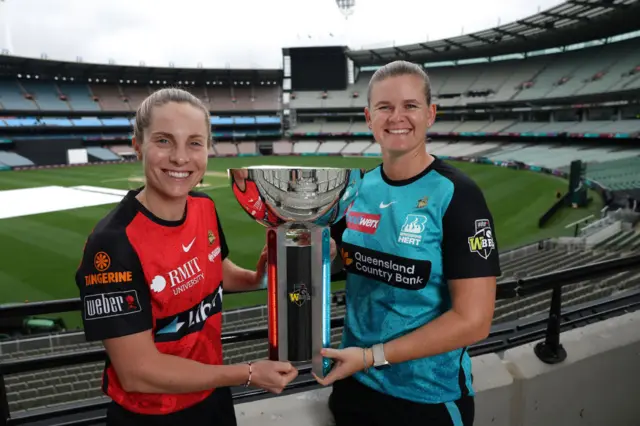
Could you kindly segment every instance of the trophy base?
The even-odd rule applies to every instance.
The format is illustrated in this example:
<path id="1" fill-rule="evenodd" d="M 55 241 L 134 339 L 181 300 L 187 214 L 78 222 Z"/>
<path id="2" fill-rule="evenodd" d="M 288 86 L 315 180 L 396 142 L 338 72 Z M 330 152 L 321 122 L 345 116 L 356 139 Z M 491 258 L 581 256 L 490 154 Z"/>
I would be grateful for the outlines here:
<path id="1" fill-rule="evenodd" d="M 267 232 L 268 260 L 268 275 L 269 357 L 273 360 L 287 361 L 300 365 L 311 365 L 314 373 L 319 377 L 324 377 L 329 371 L 331 362 L 320 355 L 321 348 L 330 347 L 330 314 L 331 310 L 330 275 L 330 233 L 329 228 L 307 223 L 290 222 L 277 227 L 269 228 Z"/>

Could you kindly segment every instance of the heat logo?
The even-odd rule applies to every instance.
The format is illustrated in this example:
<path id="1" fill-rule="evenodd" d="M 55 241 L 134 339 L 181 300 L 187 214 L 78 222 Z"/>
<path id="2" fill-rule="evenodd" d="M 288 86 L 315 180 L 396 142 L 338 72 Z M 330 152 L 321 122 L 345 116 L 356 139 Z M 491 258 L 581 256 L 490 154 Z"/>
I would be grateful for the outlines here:
<path id="1" fill-rule="evenodd" d="M 380 221 L 381 216 L 378 214 L 373 214 L 350 211 L 346 217 L 347 228 L 360 232 L 369 234 L 373 234 L 377 231 Z"/>
<path id="2" fill-rule="evenodd" d="M 422 239 L 422 233 L 425 231 L 427 222 L 427 217 L 423 215 L 412 214 L 408 214 L 402 227 L 401 228 L 398 242 L 401 243 L 415 246 L 419 245 Z"/>

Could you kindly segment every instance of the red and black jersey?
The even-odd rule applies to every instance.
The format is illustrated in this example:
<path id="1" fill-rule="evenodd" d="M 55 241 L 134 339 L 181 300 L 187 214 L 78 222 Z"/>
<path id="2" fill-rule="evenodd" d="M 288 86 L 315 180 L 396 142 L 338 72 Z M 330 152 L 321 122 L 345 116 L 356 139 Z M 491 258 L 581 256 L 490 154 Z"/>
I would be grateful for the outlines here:
<path id="1" fill-rule="evenodd" d="M 85 334 L 88 341 L 103 340 L 151 330 L 158 351 L 212 365 L 222 365 L 221 328 L 223 279 L 222 262 L 229 253 L 213 200 L 205 194 L 193 192 L 188 195 L 185 214 L 180 221 L 167 221 L 156 217 L 135 198 L 139 190 L 129 192 L 117 207 L 98 223 L 86 242 L 83 257 L 76 276 L 83 307 L 82 311 Z M 156 394 L 128 393 L 123 390 L 113 367 L 107 359 L 103 380 L 103 390 L 115 402 L 130 412 L 145 414 L 167 414 L 190 407 L 207 398 L 214 390 L 184 394 Z"/>

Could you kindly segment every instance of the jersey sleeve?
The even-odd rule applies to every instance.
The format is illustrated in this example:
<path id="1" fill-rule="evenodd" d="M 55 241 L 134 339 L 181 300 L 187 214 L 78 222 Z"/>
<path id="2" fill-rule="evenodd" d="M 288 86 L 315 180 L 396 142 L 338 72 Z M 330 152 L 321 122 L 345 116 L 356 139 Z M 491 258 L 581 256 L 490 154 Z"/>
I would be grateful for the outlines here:
<path id="1" fill-rule="evenodd" d="M 218 226 L 218 233 L 220 241 L 221 255 L 221 260 L 223 260 L 228 257 L 229 253 L 229 251 L 225 236 L 223 230 L 221 222 L 218 214 L 217 209 L 215 211 L 217 224 Z"/>
<path id="2" fill-rule="evenodd" d="M 124 231 L 104 231 L 90 235 L 86 242 L 80 264 L 76 272 L 75 279 L 79 291 L 82 304 L 82 318 L 87 341 L 94 341 L 120 337 L 151 329 L 153 325 L 149 288 L 146 283 L 141 264 Z"/>
<path id="3" fill-rule="evenodd" d="M 331 238 L 333 238 L 336 243 L 338 247 L 342 244 L 342 238 L 343 234 L 346 229 L 346 214 L 344 217 L 330 227 Z"/>
<path id="4" fill-rule="evenodd" d="M 335 241 L 336 245 L 337 252 L 338 252 L 331 265 L 331 281 L 344 281 L 346 278 L 346 271 L 344 268 L 344 264 L 342 260 L 340 249 L 342 242 L 342 238 L 343 234 L 346 229 L 346 216 L 341 219 L 330 227 L 331 238 Z"/>
<path id="5" fill-rule="evenodd" d="M 443 270 L 445 278 L 449 280 L 493 276 L 497 277 L 501 275 L 498 250 L 493 219 L 481 190 L 472 180 L 462 179 L 455 184 L 454 192 L 443 218 L 443 235 L 442 240 L 443 262 Z"/>

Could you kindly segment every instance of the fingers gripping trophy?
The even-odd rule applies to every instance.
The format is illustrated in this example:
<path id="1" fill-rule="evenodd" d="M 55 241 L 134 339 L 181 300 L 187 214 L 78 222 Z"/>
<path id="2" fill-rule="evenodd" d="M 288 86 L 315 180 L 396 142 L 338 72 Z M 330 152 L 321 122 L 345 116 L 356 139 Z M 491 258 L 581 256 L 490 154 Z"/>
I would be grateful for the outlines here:
<path id="1" fill-rule="evenodd" d="M 320 355 L 321 348 L 330 347 L 330 329 L 331 297 L 330 283 L 331 271 L 331 248 L 330 225 L 340 220 L 355 199 L 363 177 L 363 171 L 359 169 L 286 167 L 272 166 L 256 166 L 228 170 L 234 195 L 244 210 L 255 220 L 267 228 L 267 260 L 268 330 L 269 358 L 273 360 L 288 361 L 297 366 L 311 363 L 313 373 L 322 378 L 330 371 L 330 360 Z"/>

